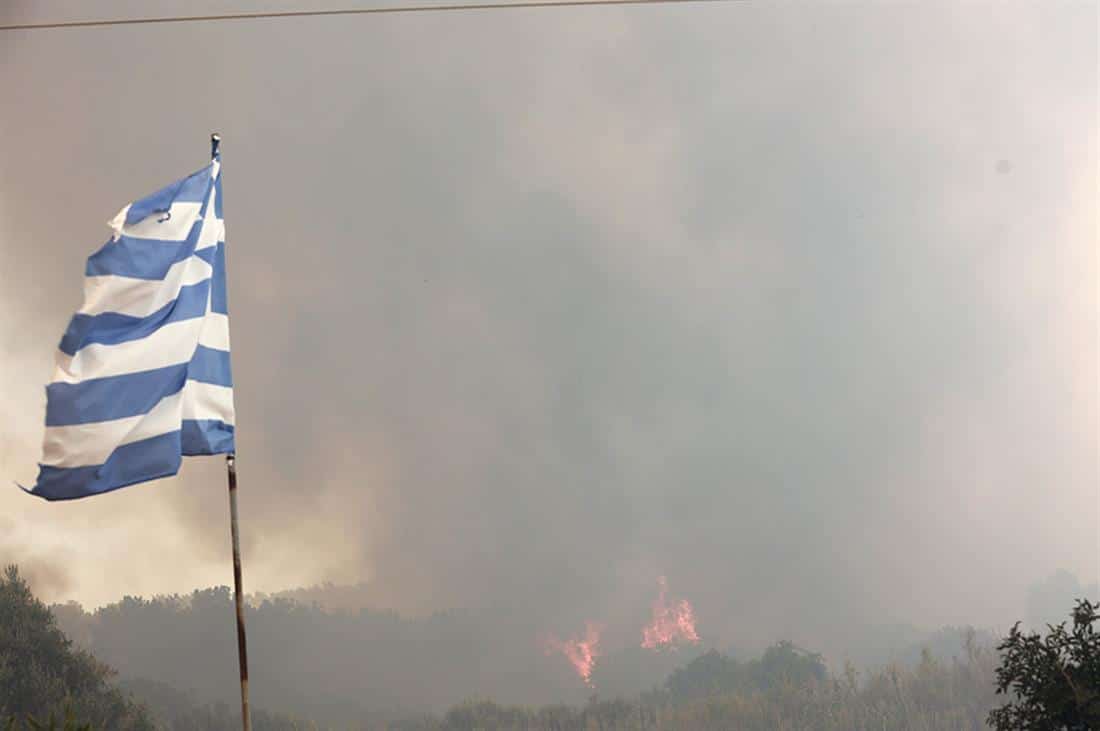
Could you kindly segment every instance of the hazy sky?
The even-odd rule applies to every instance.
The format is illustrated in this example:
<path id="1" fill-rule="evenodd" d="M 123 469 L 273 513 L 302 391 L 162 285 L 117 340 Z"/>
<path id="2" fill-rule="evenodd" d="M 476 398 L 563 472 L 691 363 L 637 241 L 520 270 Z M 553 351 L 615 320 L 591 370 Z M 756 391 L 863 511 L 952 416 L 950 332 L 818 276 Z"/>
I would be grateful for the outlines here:
<path id="1" fill-rule="evenodd" d="M 751 2 L 668 7 L 548 9 L 0 33 L 0 479 L 34 482 L 53 349 L 81 296 L 83 260 L 108 237 L 105 222 L 127 202 L 206 164 L 209 131 L 222 132 L 246 589 L 270 591 L 324 580 L 373 582 L 379 602 L 408 611 L 490 604 L 536 614 L 560 629 L 646 607 L 660 575 L 696 605 L 701 629 L 734 642 L 782 634 L 821 644 L 867 622 L 1005 624 L 1023 615 L 1025 587 L 1061 567 L 1090 582 L 1098 577 L 1097 8 L 1095 3 L 848 4 Z M 223 460 L 189 459 L 180 477 L 73 503 L 50 504 L 0 488 L 0 560 L 20 562 L 44 597 L 99 604 L 121 597 L 231 582 Z M 0 10 L 3 21 L 89 18 L 85 3 L 13 1 Z M 225 2 L 97 2 L 102 17 L 224 10 Z M 301 7 L 299 3 L 240 1 L 234 9 Z"/>

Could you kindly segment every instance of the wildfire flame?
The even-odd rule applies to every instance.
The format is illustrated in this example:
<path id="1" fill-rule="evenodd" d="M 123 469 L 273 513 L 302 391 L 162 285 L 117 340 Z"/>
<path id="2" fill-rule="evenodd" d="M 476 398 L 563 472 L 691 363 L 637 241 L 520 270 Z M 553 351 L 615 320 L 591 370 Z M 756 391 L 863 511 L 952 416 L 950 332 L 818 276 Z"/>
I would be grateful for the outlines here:
<path id="1" fill-rule="evenodd" d="M 587 686 L 592 686 L 591 676 L 595 662 L 599 655 L 599 638 L 603 627 L 593 622 L 587 622 L 585 635 L 583 639 L 571 639 L 563 641 L 551 636 L 544 643 L 544 650 L 547 655 L 561 653 L 567 658 Z"/>
<path id="2" fill-rule="evenodd" d="M 700 639 L 695 628 L 694 610 L 689 602 L 684 598 L 670 605 L 666 599 L 667 591 L 667 579 L 662 576 L 659 580 L 659 595 L 653 605 L 653 618 L 650 624 L 643 629 L 642 648 L 652 649 L 669 646 L 676 642 L 698 643 Z"/>

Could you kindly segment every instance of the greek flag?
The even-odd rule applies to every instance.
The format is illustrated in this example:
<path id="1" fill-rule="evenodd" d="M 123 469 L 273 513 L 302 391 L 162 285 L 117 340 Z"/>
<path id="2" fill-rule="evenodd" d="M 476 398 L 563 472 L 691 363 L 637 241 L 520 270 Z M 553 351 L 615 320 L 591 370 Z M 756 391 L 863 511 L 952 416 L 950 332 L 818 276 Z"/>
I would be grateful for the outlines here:
<path id="1" fill-rule="evenodd" d="M 37 485 L 30 492 L 51 501 L 79 498 L 178 473 L 182 456 L 234 452 L 234 416 L 226 287 L 220 163 L 216 157 L 209 166 L 127 206 L 109 224 L 113 237 L 87 260 L 83 306 L 73 317 L 60 343 L 53 380 L 48 386 L 44 446 Z"/>

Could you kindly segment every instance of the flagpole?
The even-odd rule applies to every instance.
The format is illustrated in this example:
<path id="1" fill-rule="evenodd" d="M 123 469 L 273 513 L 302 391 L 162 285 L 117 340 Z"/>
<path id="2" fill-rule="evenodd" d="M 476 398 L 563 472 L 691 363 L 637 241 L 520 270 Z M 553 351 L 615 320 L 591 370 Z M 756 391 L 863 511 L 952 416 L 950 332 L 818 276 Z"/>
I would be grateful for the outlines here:
<path id="1" fill-rule="evenodd" d="M 248 691 L 248 673 L 245 626 L 244 619 L 241 563 L 239 539 L 235 453 L 228 453 L 226 461 L 227 465 L 233 559 L 234 586 L 240 679 L 242 723 L 244 731 L 251 731 Z"/>
<path id="2" fill-rule="evenodd" d="M 233 562 L 234 586 L 240 681 L 242 725 L 244 731 L 251 731 L 251 725 L 248 692 L 248 671 L 243 599 L 242 578 L 237 499 L 237 484 L 235 460 L 235 453 L 231 452 L 226 455 Z M 211 157 L 213 161 L 219 160 L 220 135 L 216 132 L 211 134 Z"/>

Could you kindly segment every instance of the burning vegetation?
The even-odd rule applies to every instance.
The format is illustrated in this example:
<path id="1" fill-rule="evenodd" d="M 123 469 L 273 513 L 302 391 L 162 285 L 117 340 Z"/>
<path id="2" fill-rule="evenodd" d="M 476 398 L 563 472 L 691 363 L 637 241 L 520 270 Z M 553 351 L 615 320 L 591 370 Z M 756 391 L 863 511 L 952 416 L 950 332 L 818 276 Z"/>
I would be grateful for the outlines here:
<path id="1" fill-rule="evenodd" d="M 695 627 L 696 622 L 693 608 L 688 600 L 682 599 L 670 603 L 667 597 L 667 579 L 662 576 L 659 580 L 659 594 L 653 605 L 652 618 L 650 624 L 643 629 L 641 647 L 648 649 L 657 649 L 683 643 L 698 644 L 700 640 Z"/>
<path id="2" fill-rule="evenodd" d="M 659 650 L 684 644 L 699 644 L 700 639 L 696 630 L 696 622 L 693 607 L 687 599 L 669 601 L 666 576 L 659 577 L 659 593 L 652 606 L 652 617 L 650 623 L 642 629 L 641 648 Z M 578 675 L 588 687 L 594 687 L 592 675 L 596 660 L 600 657 L 599 639 L 603 628 L 599 623 L 588 621 L 583 639 L 577 638 L 562 641 L 552 635 L 541 643 L 546 655 L 561 654 L 569 661 Z"/>
<path id="3" fill-rule="evenodd" d="M 599 624 L 590 621 L 586 623 L 586 631 L 583 639 L 571 639 L 562 641 L 552 636 L 544 642 L 544 651 L 548 654 L 561 653 L 567 658 L 586 685 L 592 686 L 591 677 L 595 662 L 599 655 L 599 640 L 602 628 Z"/>

